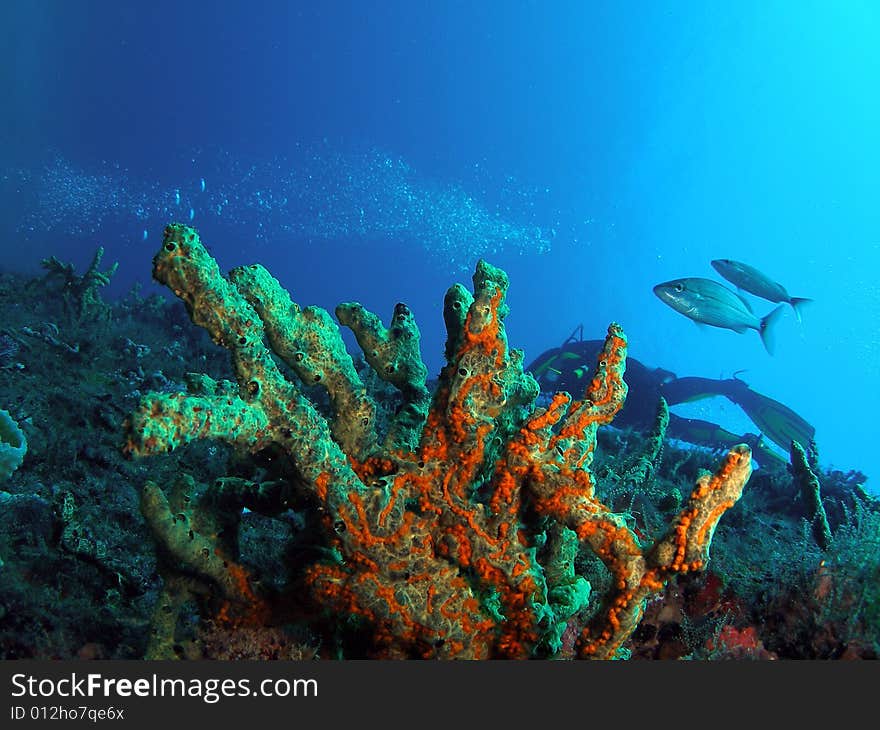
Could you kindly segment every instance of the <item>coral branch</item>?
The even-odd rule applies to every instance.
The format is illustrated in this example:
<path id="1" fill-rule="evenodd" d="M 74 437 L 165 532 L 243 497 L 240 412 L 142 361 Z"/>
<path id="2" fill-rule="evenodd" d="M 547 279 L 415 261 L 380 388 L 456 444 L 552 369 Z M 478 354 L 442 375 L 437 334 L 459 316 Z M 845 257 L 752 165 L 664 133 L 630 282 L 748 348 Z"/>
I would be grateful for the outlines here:
<path id="1" fill-rule="evenodd" d="M 69 315 L 76 324 L 89 320 L 109 320 L 110 308 L 100 297 L 100 289 L 108 285 L 119 267 L 116 261 L 110 268 L 103 272 L 99 270 L 104 252 L 103 247 L 98 247 L 86 272 L 80 276 L 76 274 L 73 264 L 62 262 L 54 256 L 42 260 L 41 266 L 48 271 L 43 280 L 53 280 L 60 283 L 62 295 Z"/>
<path id="2" fill-rule="evenodd" d="M 412 313 L 405 304 L 398 303 L 395 307 L 390 330 L 385 329 L 378 317 L 364 308 L 358 303 L 343 303 L 336 307 L 336 314 L 340 323 L 352 330 L 369 364 L 381 379 L 395 386 L 404 395 L 404 404 L 397 413 L 384 444 L 386 450 L 413 450 L 418 441 L 418 437 L 425 420 L 430 402 L 430 395 L 426 385 L 427 369 L 422 360 L 419 347 L 420 333 Z"/>
<path id="3" fill-rule="evenodd" d="M 831 545 L 832 537 L 829 524 L 822 500 L 820 483 L 815 473 L 813 464 L 818 460 L 808 458 L 816 453 L 812 444 L 809 455 L 798 441 L 792 441 L 790 451 L 793 480 L 800 492 L 815 541 L 822 550 L 827 551 Z"/>

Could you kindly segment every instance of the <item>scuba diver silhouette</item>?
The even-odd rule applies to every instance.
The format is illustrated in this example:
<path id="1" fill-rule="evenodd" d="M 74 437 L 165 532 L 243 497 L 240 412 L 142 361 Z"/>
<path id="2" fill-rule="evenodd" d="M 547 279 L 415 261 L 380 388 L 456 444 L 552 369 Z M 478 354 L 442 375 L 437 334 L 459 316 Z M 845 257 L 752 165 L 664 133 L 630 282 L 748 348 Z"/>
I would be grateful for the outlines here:
<path id="1" fill-rule="evenodd" d="M 714 448 L 726 448 L 743 441 L 751 446 L 759 461 L 787 463 L 787 459 L 765 444 L 765 437 L 788 454 L 793 440 L 808 445 L 815 435 L 815 428 L 787 406 L 752 389 L 740 378 L 714 379 L 698 377 L 677 377 L 673 372 L 659 368 L 650 368 L 634 358 L 627 356 L 625 378 L 630 392 L 622 409 L 615 418 L 614 425 L 639 429 L 650 429 L 654 422 L 658 402 L 662 395 L 669 406 L 716 396 L 724 396 L 742 409 L 758 429 L 759 434 L 736 434 L 708 421 L 687 418 L 671 413 L 666 433 L 668 437 Z M 526 368 L 537 380 L 544 394 L 564 390 L 574 394 L 582 393 L 595 366 L 596 357 L 603 347 L 603 340 L 582 340 L 583 325 L 579 325 L 562 345 L 543 352 Z"/>

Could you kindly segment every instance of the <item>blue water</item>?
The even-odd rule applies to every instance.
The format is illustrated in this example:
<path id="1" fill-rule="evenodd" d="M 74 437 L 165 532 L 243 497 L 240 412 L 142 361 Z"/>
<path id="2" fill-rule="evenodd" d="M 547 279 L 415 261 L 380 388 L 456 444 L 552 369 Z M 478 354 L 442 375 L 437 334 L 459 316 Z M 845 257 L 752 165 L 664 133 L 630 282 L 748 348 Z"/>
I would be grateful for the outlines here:
<path id="1" fill-rule="evenodd" d="M 632 356 L 683 375 L 729 377 L 736 371 L 756 389 L 787 404 L 815 425 L 823 465 L 872 473 L 880 402 L 880 286 L 876 281 L 880 254 L 880 6 L 871 2 L 401 2 L 227 2 L 219 3 L 8 0 L 0 5 L 0 76 L 5 112 L 0 118 L 0 231 L 4 269 L 37 271 L 41 257 L 53 254 L 85 267 L 98 243 L 120 265 L 113 292 L 149 280 L 150 260 L 167 221 L 192 221 L 224 269 L 259 260 L 279 278 L 298 302 L 333 308 L 339 301 L 358 300 L 387 319 L 396 301 L 409 303 L 422 329 L 424 359 L 434 373 L 442 365 L 442 298 L 452 281 L 467 281 L 477 258 L 486 257 L 511 275 L 509 338 L 531 358 L 563 341 L 580 322 L 588 338 L 601 337 L 612 319 L 625 326 Z M 708 263 L 715 257 L 746 261 L 781 282 L 793 296 L 814 298 L 800 325 L 789 310 L 779 329 L 776 356 L 766 354 L 756 333 L 697 327 L 653 296 L 652 285 L 678 276 L 718 277 Z M 725 401 L 702 402 L 677 411 L 710 419 L 740 433 L 751 427 L 740 411 Z M 751 299 L 761 316 L 775 305 Z"/>

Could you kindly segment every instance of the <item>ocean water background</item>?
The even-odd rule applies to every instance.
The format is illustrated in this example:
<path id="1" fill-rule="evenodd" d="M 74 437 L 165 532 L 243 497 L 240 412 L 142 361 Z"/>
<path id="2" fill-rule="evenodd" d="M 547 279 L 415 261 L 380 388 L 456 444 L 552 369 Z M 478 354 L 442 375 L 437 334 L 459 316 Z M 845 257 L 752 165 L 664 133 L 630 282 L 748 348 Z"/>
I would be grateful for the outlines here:
<path id="1" fill-rule="evenodd" d="M 397 300 L 412 307 L 422 331 L 423 357 L 434 374 L 442 365 L 444 290 L 455 281 L 468 282 L 477 258 L 484 257 L 510 274 L 508 336 L 531 360 L 582 324 L 587 338 L 600 338 L 611 320 L 625 326 L 632 356 L 683 376 L 742 377 L 758 390 L 791 406 L 816 426 L 822 465 L 869 474 L 868 488 L 879 493 L 874 463 L 880 402 L 880 5 L 870 2 L 355 2 L 139 2 L 8 0 L 0 5 L 0 230 L 2 270 L 38 271 L 40 259 L 52 254 L 85 268 L 98 244 L 120 265 L 111 293 L 121 296 L 138 280 L 150 289 L 150 262 L 166 222 L 192 222 L 224 269 L 255 262 L 264 263 L 300 303 L 333 308 L 341 301 L 358 300 L 387 320 Z M 776 356 L 766 354 L 756 334 L 697 327 L 654 297 L 653 284 L 681 276 L 717 277 L 709 261 L 727 257 L 751 263 L 784 284 L 791 295 L 814 298 L 800 325 L 789 310 L 780 325 Z M 674 409 L 742 432 L 753 428 L 737 407 L 719 398 Z M 760 315 L 775 305 L 752 298 Z"/>

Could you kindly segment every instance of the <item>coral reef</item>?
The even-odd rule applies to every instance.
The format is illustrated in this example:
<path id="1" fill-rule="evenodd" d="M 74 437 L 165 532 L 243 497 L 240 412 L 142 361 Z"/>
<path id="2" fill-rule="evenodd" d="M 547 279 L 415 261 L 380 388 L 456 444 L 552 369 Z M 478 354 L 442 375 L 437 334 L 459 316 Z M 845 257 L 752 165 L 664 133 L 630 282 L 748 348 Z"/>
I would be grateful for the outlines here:
<path id="1" fill-rule="evenodd" d="M 351 582 L 361 575 L 336 545 L 339 523 L 330 524 L 312 487 L 299 476 L 296 463 L 274 444 L 257 452 L 205 439 L 148 459 L 124 459 L 118 445 L 123 422 L 147 392 L 242 396 L 228 353 L 192 322 L 180 301 L 134 290 L 102 304 L 109 314 L 74 322 L 58 278 L 0 272 L 0 401 L 28 440 L 23 462 L 0 487 L 0 658 L 122 658 L 161 657 L 242 659 L 364 657 L 392 651 L 375 643 L 376 631 L 365 616 L 316 602 L 307 579 L 316 566 L 352 568 Z M 820 468 L 810 459 L 831 533 L 830 548 L 822 551 L 811 534 L 809 502 L 784 464 L 760 465 L 735 507 L 726 512 L 711 539 L 712 560 L 706 569 L 669 575 L 664 589 L 649 596 L 641 622 L 616 653 L 638 659 L 851 659 L 880 657 L 880 505 L 861 472 Z M 653 431 L 617 428 L 617 421 L 598 429 L 592 465 L 594 500 L 608 506 L 646 547 L 677 520 L 703 465 L 724 460 L 724 453 L 664 439 L 660 417 Z M 519 519 L 548 586 L 556 586 L 547 606 L 584 605 L 569 618 L 541 617 L 547 630 L 535 655 L 573 656 L 584 626 L 600 624 L 608 612 L 603 597 L 620 595 L 605 564 L 554 519 L 535 514 L 532 487 L 524 488 Z M 376 367 L 355 356 L 354 371 L 375 407 L 376 449 L 382 450 L 390 432 L 403 453 L 417 449 L 421 429 L 407 427 L 403 407 L 416 420 L 429 410 L 438 381 L 406 396 L 376 374 Z M 219 584 L 186 551 L 171 552 L 154 530 L 160 519 L 177 534 L 220 557 Z M 332 428 L 337 428 L 327 389 L 300 381 L 297 386 Z M 394 321 L 365 349 L 392 361 L 396 329 Z M 487 504 L 493 467 L 472 500 Z M 387 484 L 395 475 L 377 472 L 368 486 Z M 479 590 L 472 567 L 459 569 L 463 579 Z M 480 593 L 481 606 L 490 611 L 501 604 Z M 536 402 L 546 408 L 554 396 L 546 392 Z M 523 406 L 523 419 L 538 415 Z M 353 306 L 351 316 L 369 316 Z"/>
<path id="2" fill-rule="evenodd" d="M 326 557 L 305 568 L 305 584 L 322 607 L 370 626 L 375 655 L 462 658 L 550 656 L 558 652 L 570 618 L 586 608 L 591 586 L 573 570 L 579 546 L 592 552 L 608 569 L 610 584 L 577 641 L 580 657 L 613 658 L 638 624 L 647 599 L 661 591 L 671 576 L 702 569 L 718 519 L 738 500 L 751 472 L 750 451 L 744 444 L 731 449 L 714 475 L 704 474 L 664 535 L 645 541 L 597 498 L 590 469 L 598 426 L 609 424 L 624 402 L 626 339 L 619 325 L 611 324 L 593 378 L 580 401 L 559 393 L 545 409 L 533 409 L 538 384 L 522 370 L 523 353 L 508 347 L 504 326 L 508 281 L 505 273 L 481 260 L 473 277 L 474 294 L 457 284 L 445 294 L 446 364 L 430 399 L 418 345 L 420 333 L 408 308 L 398 303 L 388 331 L 376 316 L 351 303 L 336 308 L 338 320 L 352 329 L 375 375 L 400 391 L 401 406 L 381 434 L 376 410 L 329 314 L 317 307 L 300 308 L 265 269 L 258 265 L 236 268 L 225 279 L 192 228 L 173 223 L 154 259 L 154 277 L 182 299 L 193 321 L 230 353 L 237 383 L 198 380 L 188 393 L 148 393 L 127 421 L 125 452 L 132 457 L 161 453 L 200 439 L 218 439 L 254 453 L 271 451 L 289 463 L 326 537 Z M 183 509 L 185 500 L 171 506 L 155 483 L 149 482 L 142 498 L 143 511 L 164 551 L 188 571 L 209 579 L 229 602 L 222 610 L 241 621 L 274 609 L 234 559 L 234 519 L 217 529 L 224 508 Z M 236 482 L 234 512 L 265 499 L 263 484 Z M 331 414 L 326 417 L 304 393 L 304 385 L 325 388 Z M 275 513 L 283 510 L 282 489 L 275 492 Z M 299 377 L 300 386 L 285 374 L 279 361 Z M 661 426 L 651 458 L 656 459 L 662 439 Z"/>
<path id="3" fill-rule="evenodd" d="M 116 261 L 110 268 L 103 272 L 99 270 L 104 252 L 103 247 L 98 247 L 88 268 L 84 274 L 77 276 L 73 264 L 63 262 L 53 256 L 43 260 L 40 265 L 49 272 L 44 276 L 44 284 L 59 287 L 69 319 L 78 325 L 84 321 L 98 319 L 105 320 L 109 318 L 111 310 L 100 296 L 100 289 L 108 285 L 119 267 Z"/>
<path id="4" fill-rule="evenodd" d="M 25 435 L 11 416 L 8 411 L 0 409 L 0 482 L 7 480 L 21 464 L 27 451 L 27 441 Z"/>

